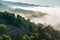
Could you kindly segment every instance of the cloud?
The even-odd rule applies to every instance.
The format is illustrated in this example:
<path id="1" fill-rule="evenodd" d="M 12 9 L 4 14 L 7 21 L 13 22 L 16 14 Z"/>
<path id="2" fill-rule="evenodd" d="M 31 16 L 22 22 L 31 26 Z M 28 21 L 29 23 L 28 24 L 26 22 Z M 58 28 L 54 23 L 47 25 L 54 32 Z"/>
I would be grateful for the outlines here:
<path id="1" fill-rule="evenodd" d="M 47 22 L 46 23 L 54 25 L 60 23 L 60 7 L 53 7 L 55 8 L 51 7 L 38 7 L 37 10 L 38 11 L 49 14 L 41 18 L 36 18 L 30 19 L 33 21 L 37 23 L 42 22 L 43 23 Z M 38 21 L 37 22 L 37 20 L 38 20 Z"/>
<path id="2" fill-rule="evenodd" d="M 31 8 L 29 7 L 27 8 L 26 7 L 24 8 L 24 7 L 22 7 L 25 10 L 35 11 L 35 12 L 32 12 L 32 13 L 28 11 L 27 11 L 25 17 L 28 18 L 28 19 L 31 18 L 30 20 L 33 22 L 35 22 L 35 23 L 47 23 L 47 24 L 56 25 L 56 24 L 60 23 L 60 7 L 40 7 L 40 6 L 39 7 L 33 7 L 33 8 Z M 45 13 L 45 14 L 49 14 L 44 16 L 41 15 L 41 13 L 43 14 Z M 41 12 L 40 14 L 39 12 Z M 25 12 L 23 14 L 24 14 Z M 27 14 L 27 13 L 29 13 Z M 17 8 L 18 8 L 18 7 Z M 20 8 L 20 7 L 19 7 Z M 28 16 L 27 16 L 28 15 Z M 41 16 L 42 16 L 42 17 Z"/>

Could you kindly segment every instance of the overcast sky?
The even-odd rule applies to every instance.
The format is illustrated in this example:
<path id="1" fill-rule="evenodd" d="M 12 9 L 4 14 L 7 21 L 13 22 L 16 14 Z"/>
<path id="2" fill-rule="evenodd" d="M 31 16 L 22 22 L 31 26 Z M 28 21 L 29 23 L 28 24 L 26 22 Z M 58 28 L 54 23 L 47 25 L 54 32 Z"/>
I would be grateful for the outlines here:
<path id="1" fill-rule="evenodd" d="M 60 6 L 60 0 L 5 0 L 3 1 L 8 1 L 19 2 L 27 3 L 40 5 L 45 5 L 56 6 Z"/>

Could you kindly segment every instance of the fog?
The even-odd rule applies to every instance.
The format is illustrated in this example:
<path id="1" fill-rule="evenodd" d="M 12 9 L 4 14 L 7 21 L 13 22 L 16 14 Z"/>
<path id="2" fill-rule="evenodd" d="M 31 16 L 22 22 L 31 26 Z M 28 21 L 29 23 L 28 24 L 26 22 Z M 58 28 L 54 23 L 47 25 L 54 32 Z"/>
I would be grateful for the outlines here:
<path id="1" fill-rule="evenodd" d="M 21 7 L 17 7 L 19 8 L 23 9 L 22 8 L 25 10 L 28 10 L 33 12 L 31 13 L 32 12 L 27 12 L 27 14 L 21 13 L 17 13 L 19 14 L 27 19 L 30 19 L 32 21 L 30 22 L 35 22 L 36 24 L 40 23 L 44 23 L 42 24 L 46 23 L 54 26 L 55 29 L 60 30 L 60 26 L 59 28 L 60 24 L 60 7 L 42 7 L 38 6 L 40 7 L 30 7 L 26 8 L 25 6 L 25 8 Z M 45 14 L 47 15 L 44 15 Z M 35 16 L 34 17 L 34 15 L 35 15 Z M 44 16 L 41 16 L 42 15 Z"/>

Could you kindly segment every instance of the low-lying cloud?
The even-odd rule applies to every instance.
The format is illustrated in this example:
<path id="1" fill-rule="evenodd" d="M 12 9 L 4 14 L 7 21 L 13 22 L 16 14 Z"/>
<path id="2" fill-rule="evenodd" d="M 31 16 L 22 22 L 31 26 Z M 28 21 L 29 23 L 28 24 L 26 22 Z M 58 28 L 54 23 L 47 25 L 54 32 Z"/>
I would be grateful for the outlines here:
<path id="1" fill-rule="evenodd" d="M 32 12 L 32 14 L 30 13 L 30 14 L 23 15 L 25 16 L 25 18 L 30 19 L 32 22 L 35 22 L 37 24 L 37 23 L 47 23 L 47 24 L 50 24 L 54 26 L 55 25 L 55 27 L 54 28 L 59 30 L 59 26 L 57 27 L 57 25 L 60 23 L 60 7 L 35 7 L 35 8 L 31 8 L 31 9 L 30 8 L 24 8 L 24 11 L 26 9 L 26 10 L 32 10 L 35 11 L 35 13 Z M 41 16 L 41 13 L 43 14 L 48 14 L 48 15 L 44 15 L 44 16 L 40 17 Z M 38 12 L 41 12 L 40 14 L 38 14 Z M 35 18 L 34 15 L 35 15 Z M 36 16 L 36 15 L 38 15 Z M 34 10 L 33 9 L 34 9 Z M 40 15 L 40 16 L 39 15 Z M 30 18 L 29 18 L 30 17 Z"/>

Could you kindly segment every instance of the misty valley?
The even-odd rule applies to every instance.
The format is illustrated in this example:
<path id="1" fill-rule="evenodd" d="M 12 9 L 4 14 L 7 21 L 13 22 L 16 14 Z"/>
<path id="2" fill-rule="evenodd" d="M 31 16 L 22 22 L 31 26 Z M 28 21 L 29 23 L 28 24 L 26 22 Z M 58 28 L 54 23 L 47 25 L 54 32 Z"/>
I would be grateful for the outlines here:
<path id="1" fill-rule="evenodd" d="M 32 1 L 28 0 L 23 1 L 25 0 L 0 0 L 0 40 L 60 40 L 60 6 L 59 5 L 60 1 L 56 1 L 56 0 L 53 1 L 51 0 L 52 1 L 48 0 L 50 1 L 46 0 L 45 1 L 35 0 L 37 1 L 30 0 Z"/>

